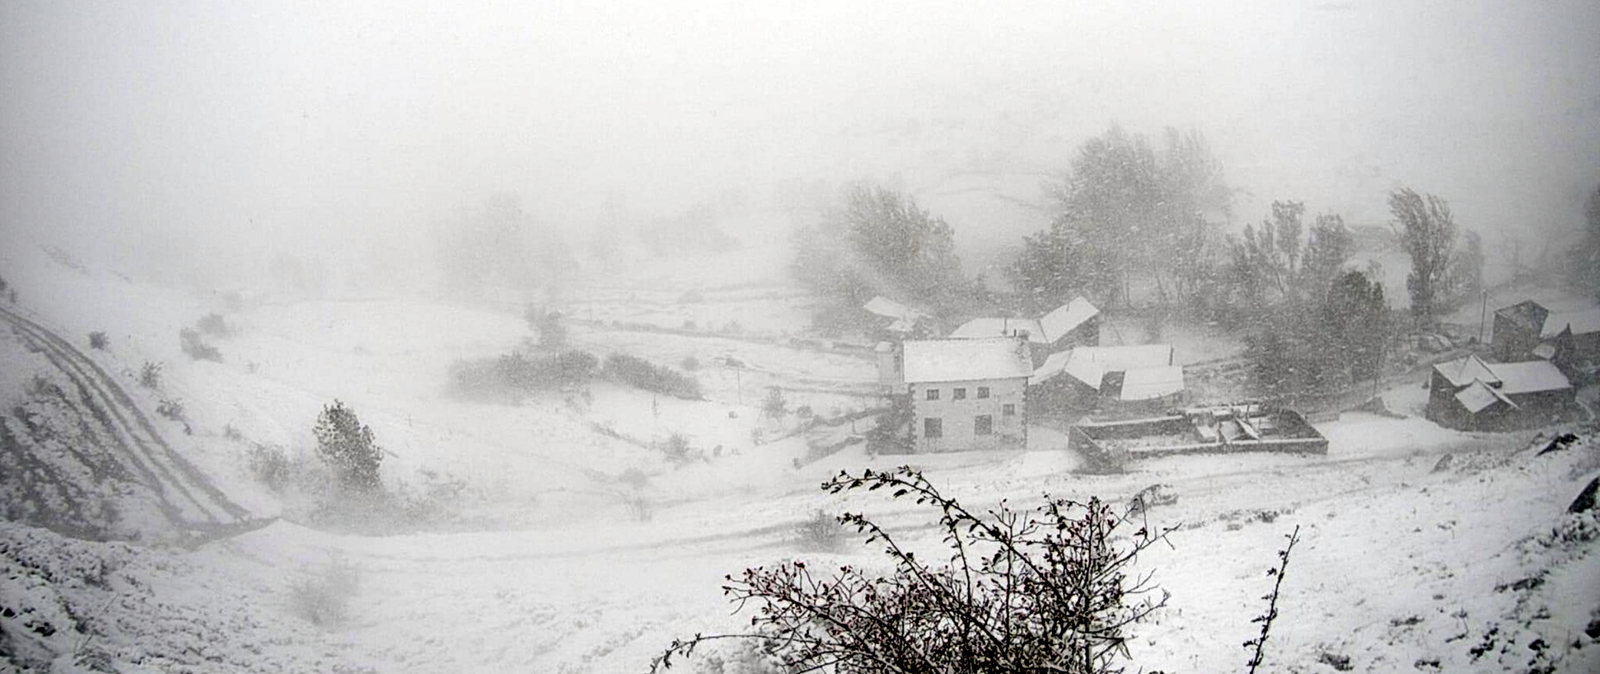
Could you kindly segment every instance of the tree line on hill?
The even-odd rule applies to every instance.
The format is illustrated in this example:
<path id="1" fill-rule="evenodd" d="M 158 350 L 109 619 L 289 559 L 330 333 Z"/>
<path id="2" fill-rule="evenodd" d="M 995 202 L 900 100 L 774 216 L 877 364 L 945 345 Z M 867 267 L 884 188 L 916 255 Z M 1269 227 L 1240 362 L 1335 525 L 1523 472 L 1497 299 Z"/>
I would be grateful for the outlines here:
<path id="1" fill-rule="evenodd" d="M 1459 226 L 1446 199 L 1404 187 L 1388 193 L 1390 239 L 1409 260 L 1406 288 L 1410 321 L 1389 311 L 1375 263 L 1357 269 L 1358 237 L 1337 213 L 1309 215 L 1303 201 L 1275 201 L 1267 218 L 1236 233 L 1222 231 L 1234 205 L 1224 172 L 1200 133 L 1168 129 L 1158 142 L 1115 126 L 1080 145 L 1065 178 L 1050 187 L 1056 214 L 1042 229 L 1026 237 L 1004 272 L 1012 293 L 992 293 L 985 279 L 966 275 L 954 246 L 954 227 L 901 191 L 867 184 L 848 189 L 816 224 L 797 230 L 792 270 L 796 278 L 829 301 L 818 324 L 857 314 L 864 302 L 880 294 L 951 319 L 995 310 L 994 303 L 1019 315 L 1037 315 L 1082 294 L 1104 308 L 1134 308 L 1136 295 L 1150 308 L 1244 332 L 1264 385 L 1284 394 L 1333 389 L 1376 374 L 1387 340 L 1406 330 L 1435 330 L 1443 317 L 1482 293 L 1485 248 L 1479 233 Z M 1584 210 L 1584 236 L 1559 271 L 1570 283 L 1600 296 L 1600 191 L 1598 187 Z"/>

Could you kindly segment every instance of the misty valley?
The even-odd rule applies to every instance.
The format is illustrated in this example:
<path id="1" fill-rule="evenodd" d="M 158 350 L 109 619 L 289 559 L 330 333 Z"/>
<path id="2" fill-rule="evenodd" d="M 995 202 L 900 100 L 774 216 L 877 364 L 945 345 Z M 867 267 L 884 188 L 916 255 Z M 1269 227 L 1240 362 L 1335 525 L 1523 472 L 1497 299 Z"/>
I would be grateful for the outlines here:
<path id="1" fill-rule="evenodd" d="M 1248 3 L 1235 7 L 1045 6 L 998 9 L 830 4 L 804 9 L 736 4 L 326 7 L 21 3 L 0 11 L 0 505 L 0 670 L 22 672 L 685 672 L 711 674 L 1026 672 L 1600 672 L 1600 223 L 1600 11 L 1586 3 Z"/>

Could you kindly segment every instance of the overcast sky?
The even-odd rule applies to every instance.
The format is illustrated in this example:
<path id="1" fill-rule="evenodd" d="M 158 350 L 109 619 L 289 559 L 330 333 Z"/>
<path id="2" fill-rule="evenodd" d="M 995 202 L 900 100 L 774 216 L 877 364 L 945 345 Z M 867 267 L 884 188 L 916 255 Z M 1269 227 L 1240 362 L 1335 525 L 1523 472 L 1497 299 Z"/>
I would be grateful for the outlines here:
<path id="1" fill-rule="evenodd" d="M 1205 132 L 1241 196 L 1240 221 L 1260 220 L 1272 198 L 1304 198 L 1312 211 L 1337 210 L 1356 222 L 1384 222 L 1384 191 L 1403 184 L 1449 198 L 1463 224 L 1489 230 L 1554 228 L 1577 222 L 1577 204 L 1600 177 L 1600 4 L 1591 0 L 1500 2 L 1066 2 L 1017 3 L 719 2 L 564 3 L 12 2 L 0 4 L 0 230 L 6 243 L 48 239 L 108 250 L 185 238 L 269 248 L 348 239 L 354 231 L 414 232 L 452 209 L 504 190 L 519 193 L 528 211 L 557 224 L 588 224 L 610 194 L 642 216 L 665 215 L 730 187 L 759 196 L 786 176 L 835 181 L 899 175 L 913 191 L 976 168 L 1045 174 L 1065 169 L 1075 145 L 1114 122 L 1147 134 L 1172 124 Z M 966 240 L 1015 237 L 1019 222 L 986 222 L 980 207 L 951 218 Z"/>

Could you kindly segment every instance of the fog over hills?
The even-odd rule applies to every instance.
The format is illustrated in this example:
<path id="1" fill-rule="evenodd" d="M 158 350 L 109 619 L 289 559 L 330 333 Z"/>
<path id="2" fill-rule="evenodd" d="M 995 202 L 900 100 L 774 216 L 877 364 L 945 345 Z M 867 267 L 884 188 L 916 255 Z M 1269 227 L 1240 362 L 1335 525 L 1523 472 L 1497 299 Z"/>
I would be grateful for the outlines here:
<path id="1" fill-rule="evenodd" d="M 1257 222 L 1273 199 L 1299 199 L 1363 225 L 1387 221 L 1383 192 L 1405 183 L 1449 198 L 1465 227 L 1543 237 L 1573 226 L 1600 150 L 1600 6 L 1579 0 L 1530 3 L 1470 2 L 1025 3 L 976 14 L 953 3 L 815 3 L 776 9 L 737 2 L 673 3 L 626 7 L 582 3 L 476 4 L 469 8 L 378 3 L 110 4 L 7 3 L 0 26 L 0 144 L 0 227 L 10 236 L 99 245 L 103 254 L 183 244 L 215 260 L 245 239 L 273 249 L 308 240 L 339 247 L 372 230 L 410 242 L 443 214 L 495 192 L 514 192 L 539 220 L 584 229 L 612 203 L 641 223 L 735 189 L 759 206 L 783 180 L 839 182 L 863 179 L 902 185 L 956 225 L 959 244 L 977 266 L 1047 220 L 1032 208 L 1051 206 L 1039 183 L 1064 172 L 1076 145 L 1114 123 L 1155 137 L 1169 125 L 1205 133 L 1238 194 L 1234 222 Z"/>

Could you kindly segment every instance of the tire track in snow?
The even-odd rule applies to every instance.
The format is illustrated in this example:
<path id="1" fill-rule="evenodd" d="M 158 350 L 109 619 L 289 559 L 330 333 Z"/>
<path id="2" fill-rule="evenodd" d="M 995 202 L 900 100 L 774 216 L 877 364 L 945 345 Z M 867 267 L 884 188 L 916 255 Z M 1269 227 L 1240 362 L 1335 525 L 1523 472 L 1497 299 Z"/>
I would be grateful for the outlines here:
<path id="1" fill-rule="evenodd" d="M 0 318 L 10 323 L 16 332 L 39 351 L 70 380 L 90 412 L 105 428 L 127 459 L 131 469 L 155 492 L 163 507 L 177 523 L 189 525 L 235 524 L 250 519 L 249 512 L 231 500 L 197 468 L 169 445 L 124 389 L 94 361 L 49 329 L 8 309 L 0 308 Z M 179 503 L 174 503 L 168 493 L 177 493 Z"/>

